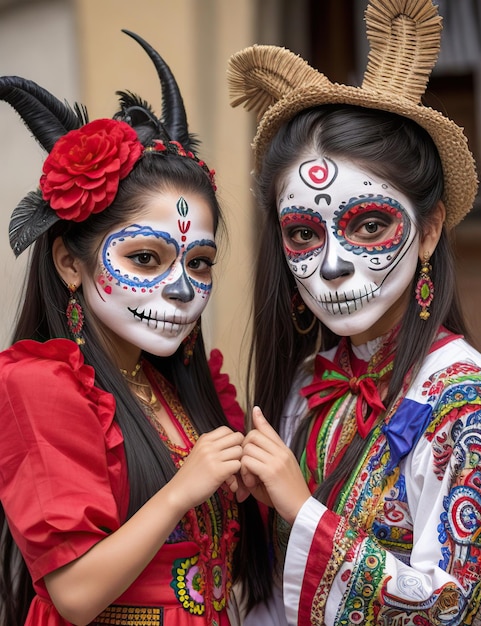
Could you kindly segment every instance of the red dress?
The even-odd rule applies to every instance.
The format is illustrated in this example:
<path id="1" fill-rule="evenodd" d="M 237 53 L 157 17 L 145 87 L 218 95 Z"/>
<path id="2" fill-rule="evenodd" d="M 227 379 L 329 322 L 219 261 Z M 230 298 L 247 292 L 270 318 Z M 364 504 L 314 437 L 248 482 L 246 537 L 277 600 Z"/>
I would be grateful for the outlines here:
<path id="1" fill-rule="evenodd" d="M 57 339 L 42 343 L 29 340 L 19 342 L 0 354 L 0 497 L 14 538 L 22 553 L 31 574 L 36 593 L 25 626 L 65 626 L 69 623 L 60 616 L 51 601 L 43 581 L 45 575 L 81 556 L 109 533 L 118 529 L 127 514 L 129 488 L 122 433 L 114 419 L 115 401 L 113 396 L 95 387 L 93 368 L 84 364 L 81 352 L 74 342 L 64 339 Z M 229 489 L 221 487 L 216 494 L 202 506 L 188 512 L 152 561 L 121 597 L 99 619 L 101 624 L 150 624 L 154 626 L 178 626 L 229 625 L 224 605 L 230 588 L 232 558 L 238 527 L 236 501 Z M 170 448 L 177 462 L 188 453 L 197 435 L 187 431 L 184 435 L 185 447 Z M 230 399 L 232 413 L 240 420 L 240 408 Z M 143 611 L 143 622 L 135 615 L 136 607 L 150 607 Z M 232 385 L 226 384 L 224 375 L 221 385 L 230 393 Z"/>

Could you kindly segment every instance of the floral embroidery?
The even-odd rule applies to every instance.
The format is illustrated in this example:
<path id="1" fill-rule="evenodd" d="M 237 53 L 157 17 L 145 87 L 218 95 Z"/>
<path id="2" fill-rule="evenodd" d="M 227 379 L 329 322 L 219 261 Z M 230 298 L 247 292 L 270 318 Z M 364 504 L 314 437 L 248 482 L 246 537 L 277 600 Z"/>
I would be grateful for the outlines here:
<path id="1" fill-rule="evenodd" d="M 379 595 L 384 579 L 385 554 L 372 540 L 368 539 L 362 544 L 362 554 L 357 554 L 357 566 L 350 579 L 350 590 L 341 612 L 336 618 L 336 624 L 343 625 L 370 624 L 375 623 L 374 609 L 372 605 L 373 600 Z"/>
<path id="2" fill-rule="evenodd" d="M 469 362 L 454 364 L 432 375 L 421 387 L 422 402 L 407 397 L 405 388 L 379 429 L 375 428 L 353 474 L 342 487 L 333 506 L 327 506 L 361 535 L 349 542 L 347 526 L 341 532 L 342 522 L 332 538 L 334 550 L 317 587 L 310 618 L 313 623 L 323 623 L 325 607 L 336 577 L 336 591 L 344 590 L 335 619 L 335 624 L 416 624 L 420 626 L 456 626 L 476 623 L 475 616 L 481 604 L 481 580 L 478 573 L 481 559 L 481 374 L 478 365 Z M 438 515 L 439 567 L 455 578 L 457 583 L 449 582 L 427 593 L 424 577 L 412 567 L 413 521 L 408 496 L 404 461 L 405 457 L 412 471 L 426 471 L 425 463 L 431 462 L 435 478 L 443 483 L 444 498 L 433 515 Z M 340 408 L 345 420 L 352 419 L 341 406 L 334 406 L 324 415 L 313 452 L 317 453 L 317 467 L 308 464 L 305 454 L 301 464 L 307 478 L 320 480 L 327 461 L 321 451 L 328 449 L 335 436 L 340 414 L 332 415 Z M 395 581 L 390 578 L 385 549 L 397 560 Z M 400 454 L 394 455 L 392 426 L 398 418 L 396 434 L 401 438 Z M 412 435 L 399 427 L 408 419 L 417 429 Z M 407 456 L 419 442 L 421 447 L 412 458 Z M 363 537 L 363 530 L 370 534 Z"/>
<path id="3" fill-rule="evenodd" d="M 232 584 L 232 563 L 239 530 L 238 509 L 234 495 L 226 485 L 222 485 L 211 498 L 194 509 L 188 511 L 168 538 L 167 543 L 175 543 L 179 541 L 191 541 L 197 544 L 199 551 L 196 555 L 183 559 L 177 559 L 173 564 L 171 586 L 183 608 L 190 613 L 196 615 L 206 615 L 209 624 L 216 624 L 215 614 L 221 611 L 225 608 Z M 161 426 L 155 421 L 154 416 L 148 416 L 169 450 L 176 466 L 180 467 L 199 435 L 191 423 L 173 389 L 161 375 L 150 367 L 148 363 L 144 363 L 144 368 L 154 390 L 169 414 L 182 429 L 185 448 L 170 441 Z"/>
<path id="4" fill-rule="evenodd" d="M 185 559 L 178 559 L 174 562 L 172 572 L 173 578 L 171 585 L 179 601 L 185 610 L 194 615 L 203 615 L 205 611 L 204 596 L 205 590 L 203 577 L 198 565 L 198 556 Z"/>

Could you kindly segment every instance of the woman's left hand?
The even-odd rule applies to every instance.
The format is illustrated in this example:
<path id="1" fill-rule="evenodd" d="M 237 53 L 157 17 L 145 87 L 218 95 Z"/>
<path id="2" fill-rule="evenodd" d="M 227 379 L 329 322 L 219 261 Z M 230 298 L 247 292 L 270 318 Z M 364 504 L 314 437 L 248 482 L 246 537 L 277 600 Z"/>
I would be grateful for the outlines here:
<path id="1" fill-rule="evenodd" d="M 286 445 L 264 417 L 259 407 L 254 407 L 253 412 L 253 423 L 254 427 L 246 436 L 242 445 L 241 474 L 244 484 L 256 498 L 264 503 L 275 507 L 279 514 L 289 523 L 293 523 L 301 507 L 311 495 L 294 454 Z"/>

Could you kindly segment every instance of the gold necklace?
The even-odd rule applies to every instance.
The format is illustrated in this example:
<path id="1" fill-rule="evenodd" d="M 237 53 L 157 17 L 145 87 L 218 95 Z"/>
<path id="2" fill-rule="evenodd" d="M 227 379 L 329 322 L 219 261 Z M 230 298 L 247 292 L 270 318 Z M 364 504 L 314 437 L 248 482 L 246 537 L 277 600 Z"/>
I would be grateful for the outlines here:
<path id="1" fill-rule="evenodd" d="M 129 373 L 128 370 L 124 369 L 120 369 L 121 374 L 127 379 L 127 381 L 133 382 L 132 378 L 133 380 L 137 375 L 138 373 L 141 368 L 141 364 L 139 361 L 135 366 L 135 367 L 133 371 Z"/>
<path id="2" fill-rule="evenodd" d="M 161 408 L 161 404 L 157 398 L 142 368 L 141 361 L 135 365 L 134 371 L 130 372 L 124 369 L 119 370 L 124 377 L 131 390 L 138 400 L 150 410 L 155 412 Z"/>

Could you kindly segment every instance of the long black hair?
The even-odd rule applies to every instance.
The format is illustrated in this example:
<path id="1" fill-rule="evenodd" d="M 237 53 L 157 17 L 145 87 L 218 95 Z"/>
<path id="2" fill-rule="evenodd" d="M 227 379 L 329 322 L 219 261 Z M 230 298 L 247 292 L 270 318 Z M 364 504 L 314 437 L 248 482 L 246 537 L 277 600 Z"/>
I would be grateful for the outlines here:
<path id="1" fill-rule="evenodd" d="M 176 150 L 144 151 L 127 178 L 121 181 L 114 201 L 109 207 L 79 223 L 51 218 L 53 213 L 37 193 L 29 194 L 14 212 L 10 243 L 17 255 L 33 242 L 22 303 L 12 341 L 30 338 L 41 341 L 70 336 L 65 314 L 69 291 L 56 271 L 52 255 L 52 244 L 60 236 L 68 251 L 92 270 L 99 243 L 107 232 L 141 210 L 147 195 L 172 190 L 192 191 L 204 198 L 212 212 L 215 233 L 223 224 L 221 211 L 207 167 L 193 154 L 199 144 L 188 131 L 184 107 L 174 77 L 161 57 L 142 39 L 132 33 L 127 33 L 139 42 L 153 60 L 163 87 L 163 118 L 159 119 L 148 104 L 130 92 L 120 92 L 120 111 L 113 117 L 131 124 L 143 146 L 150 146 L 154 140 L 179 142 L 186 151 L 192 152 L 193 158 L 176 154 Z M 107 348 L 108 343 L 100 325 L 86 303 L 80 287 L 76 293 L 84 312 L 85 321 L 82 333 L 85 341 L 82 350 L 85 362 L 95 368 L 96 386 L 116 396 L 116 417 L 123 434 L 130 489 L 127 519 L 173 477 L 176 470 L 169 452 L 133 396 Z M 199 434 L 209 431 L 227 422 L 213 383 L 200 330 L 189 366 L 184 365 L 182 346 L 170 357 L 161 358 L 148 354 L 143 354 L 174 386 L 184 409 Z M 0 78 L 0 97 L 11 104 L 20 113 L 26 124 L 45 149 L 50 151 L 58 138 L 89 121 L 85 107 L 70 108 L 30 81 L 15 77 Z M 22 626 L 33 595 L 32 581 L 10 533 L 3 509 L 1 509 L 0 598 L 0 623 L 4 626 Z M 234 576 L 243 581 L 249 606 L 268 595 L 267 557 L 259 563 L 252 556 L 262 550 L 263 526 L 255 500 L 250 498 L 240 506 L 241 540 L 235 555 Z"/>
<path id="2" fill-rule="evenodd" d="M 388 180 L 411 200 L 415 208 L 418 227 L 423 234 L 429 224 L 434 210 L 443 193 L 443 178 L 441 162 L 435 146 L 427 132 L 410 120 L 391 113 L 347 105 L 325 105 L 304 111 L 282 127 L 270 145 L 256 181 L 255 192 L 261 220 L 254 290 L 253 333 L 249 363 L 249 393 L 252 402 L 259 405 L 272 425 L 278 430 L 280 417 L 296 373 L 303 362 L 320 349 L 328 349 L 337 344 L 340 338 L 322 324 L 307 310 L 303 326 L 312 330 L 303 335 L 296 331 L 291 318 L 291 304 L 295 283 L 284 256 L 276 204 L 277 187 L 287 169 L 304 154 L 315 152 L 330 157 L 343 157 Z M 443 228 L 440 240 L 430 260 L 436 295 L 430 307 L 430 318 L 426 321 L 420 320 L 414 295 L 416 276 L 412 280 L 412 297 L 401 323 L 393 371 L 385 401 L 388 406 L 400 391 L 407 373 L 415 364 L 423 361 L 441 324 L 456 334 L 467 334 L 455 287 L 454 263 L 448 232 Z M 324 502 L 333 484 L 352 472 L 364 441 L 357 434 L 338 469 L 323 483 L 315 495 Z M 292 446 L 299 457 L 305 443 L 310 421 L 305 420 Z"/>

